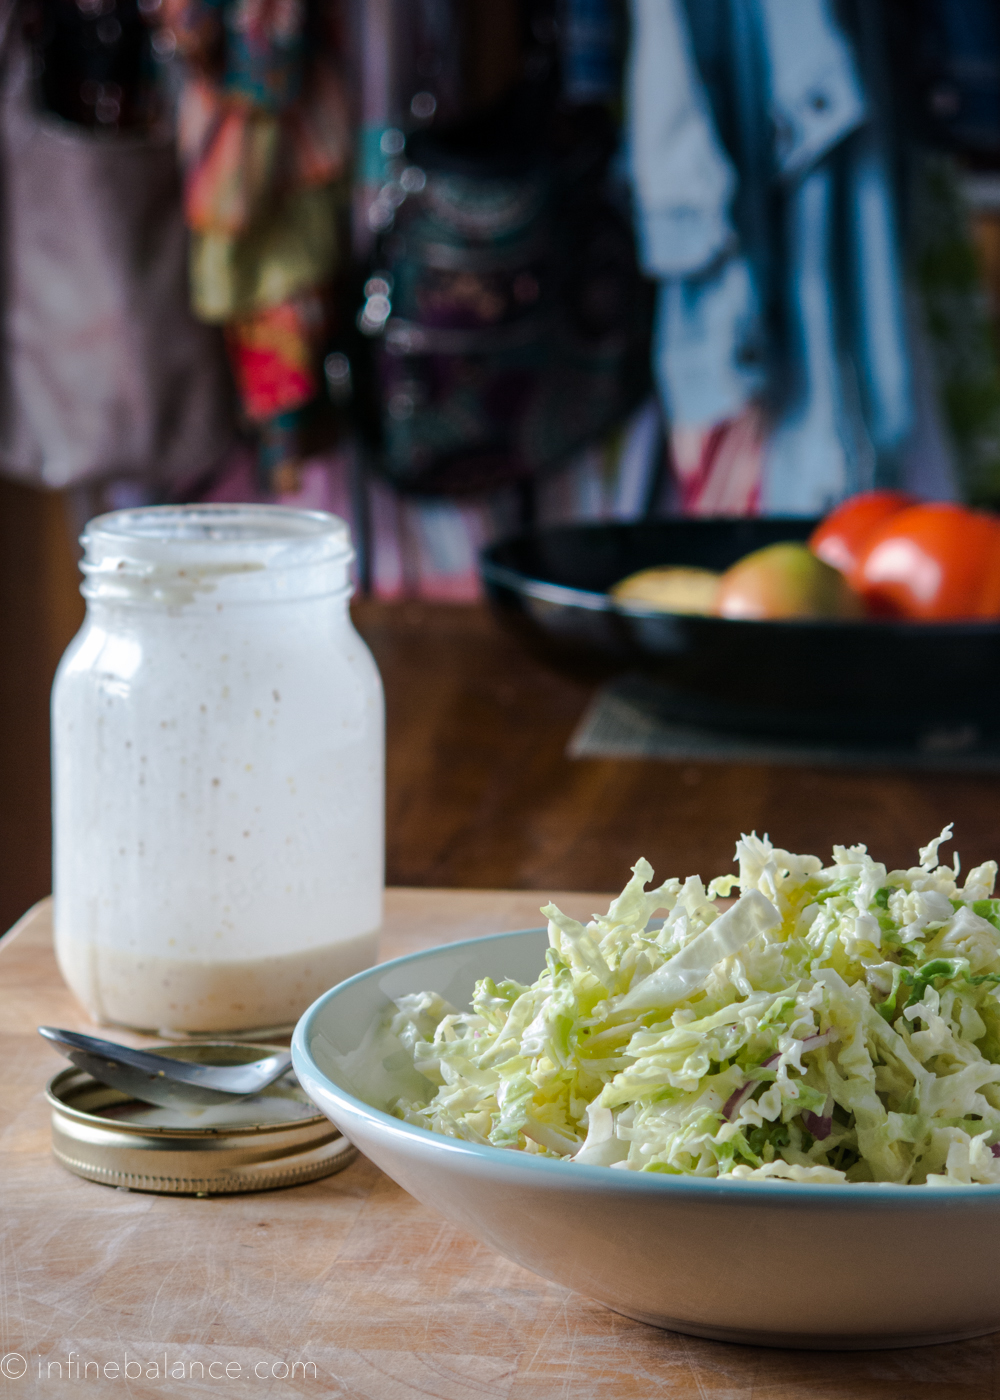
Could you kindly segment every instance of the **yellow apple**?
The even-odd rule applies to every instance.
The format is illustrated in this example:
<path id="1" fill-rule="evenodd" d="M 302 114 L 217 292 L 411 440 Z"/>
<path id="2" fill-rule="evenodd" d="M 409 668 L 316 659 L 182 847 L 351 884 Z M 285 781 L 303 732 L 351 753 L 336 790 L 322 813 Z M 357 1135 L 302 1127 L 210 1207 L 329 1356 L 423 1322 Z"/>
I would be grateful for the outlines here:
<path id="1" fill-rule="evenodd" d="M 641 608 L 673 613 L 711 615 L 714 610 L 715 597 L 720 575 L 701 568 L 674 566 L 662 566 L 644 569 L 625 578 L 609 590 L 617 603 L 627 609 L 631 605 Z"/>

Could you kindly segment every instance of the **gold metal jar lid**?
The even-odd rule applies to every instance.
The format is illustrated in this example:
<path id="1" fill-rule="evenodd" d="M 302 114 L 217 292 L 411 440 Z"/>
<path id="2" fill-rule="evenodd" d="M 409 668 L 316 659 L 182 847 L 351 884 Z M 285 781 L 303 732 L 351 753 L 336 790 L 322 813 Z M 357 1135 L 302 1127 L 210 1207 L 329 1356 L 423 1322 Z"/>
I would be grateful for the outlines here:
<path id="1" fill-rule="evenodd" d="M 201 1196 L 266 1190 L 310 1182 L 338 1171 L 355 1159 L 356 1149 L 307 1098 L 291 1073 L 258 1095 L 228 1104 L 181 1111 L 144 1104 L 95 1080 L 83 1070 L 71 1068 L 55 1075 L 45 1092 L 52 1111 L 52 1137 L 54 1157 L 78 1176 L 114 1187 L 143 1192 Z M 185 1045 L 160 1045 L 149 1049 L 177 1058 L 215 1065 L 247 1063 L 275 1050 L 275 1046 L 225 1042 L 201 1042 Z"/>

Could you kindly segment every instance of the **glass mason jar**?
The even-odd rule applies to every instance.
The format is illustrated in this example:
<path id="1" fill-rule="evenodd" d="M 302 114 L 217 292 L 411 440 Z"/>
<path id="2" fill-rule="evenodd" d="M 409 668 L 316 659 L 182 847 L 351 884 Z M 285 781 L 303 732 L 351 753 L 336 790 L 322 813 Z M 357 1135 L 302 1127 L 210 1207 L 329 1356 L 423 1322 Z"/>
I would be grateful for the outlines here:
<path id="1" fill-rule="evenodd" d="M 83 536 L 87 619 L 60 663 L 53 694 L 54 868 L 56 952 L 67 983 L 98 1023 L 194 1033 L 257 1030 L 290 1025 L 321 991 L 372 963 L 381 919 L 384 849 L 384 727 L 381 683 L 374 661 L 350 621 L 348 567 L 353 556 L 347 526 L 333 515 L 273 507 L 204 505 L 123 510 L 91 520 Z"/>

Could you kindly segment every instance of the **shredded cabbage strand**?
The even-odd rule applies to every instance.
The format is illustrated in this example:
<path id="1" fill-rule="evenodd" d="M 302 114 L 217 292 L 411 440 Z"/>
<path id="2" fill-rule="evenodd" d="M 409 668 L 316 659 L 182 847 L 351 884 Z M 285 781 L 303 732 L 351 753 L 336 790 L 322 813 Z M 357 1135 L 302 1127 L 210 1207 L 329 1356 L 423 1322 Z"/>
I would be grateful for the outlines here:
<path id="1" fill-rule="evenodd" d="M 458 1011 L 432 992 L 398 998 L 390 1029 L 422 1078 L 427 1094 L 396 1099 L 393 1111 L 410 1123 L 468 1141 L 619 1169 L 714 1177 L 940 1185 L 1000 1182 L 1000 901 L 992 898 L 998 865 L 987 861 L 959 884 L 960 865 L 942 866 L 937 851 L 952 835 L 950 826 L 921 850 L 917 867 L 891 871 L 870 857 L 865 846 L 834 847 L 832 865 L 785 851 L 752 833 L 736 843 L 739 877 L 671 879 L 650 890 L 654 870 L 644 858 L 606 914 L 583 925 L 549 904 L 547 965 L 532 985 L 482 978 L 466 1011 Z M 728 908 L 719 904 L 738 882 L 740 898 Z"/>

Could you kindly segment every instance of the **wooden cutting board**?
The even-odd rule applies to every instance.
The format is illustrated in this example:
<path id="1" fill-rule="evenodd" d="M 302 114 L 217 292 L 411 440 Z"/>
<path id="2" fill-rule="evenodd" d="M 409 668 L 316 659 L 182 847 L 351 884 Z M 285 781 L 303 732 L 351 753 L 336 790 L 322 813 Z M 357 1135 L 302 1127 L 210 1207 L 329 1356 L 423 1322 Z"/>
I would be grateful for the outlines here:
<path id="1" fill-rule="evenodd" d="M 285 1191 L 201 1200 L 125 1193 L 75 1178 L 51 1159 L 44 1085 L 61 1063 L 35 1031 L 40 1022 L 93 1030 L 60 979 L 52 953 L 50 907 L 46 900 L 0 942 L 0 1371 L 0 1396 L 335 1396 L 358 1400 L 619 1400 L 802 1400 L 987 1400 L 998 1395 L 998 1338 L 890 1353 L 810 1353 L 738 1347 L 667 1333 L 630 1321 L 508 1263 L 421 1206 L 363 1158 L 332 1178 Z M 388 890 L 382 957 L 488 932 L 539 924 L 537 892 Z M 566 912 L 587 917 L 601 896 L 555 895 Z M 803 1288 L 811 1267 L 822 1269 L 822 1241 L 813 1241 L 814 1258 L 803 1257 Z M 744 1259 L 748 1287 L 767 1289 Z"/>

